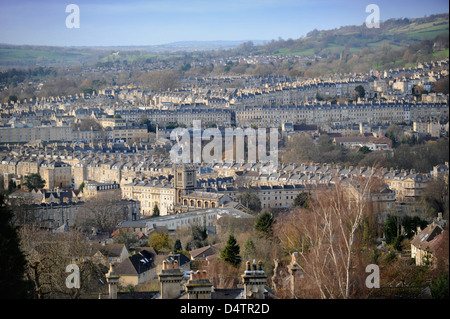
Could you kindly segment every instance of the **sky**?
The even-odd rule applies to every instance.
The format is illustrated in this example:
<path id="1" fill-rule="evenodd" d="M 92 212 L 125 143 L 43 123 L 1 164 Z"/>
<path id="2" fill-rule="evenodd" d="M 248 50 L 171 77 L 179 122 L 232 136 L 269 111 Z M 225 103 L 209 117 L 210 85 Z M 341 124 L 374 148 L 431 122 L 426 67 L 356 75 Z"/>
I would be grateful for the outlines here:
<path id="1" fill-rule="evenodd" d="M 370 4 L 376 4 L 379 10 L 381 21 L 393 18 L 415 18 L 433 14 L 449 12 L 448 0 L 400 0 L 348 0 L 344 1 L 334 0 L 186 0 L 66 0 L 0 0 L 0 43 L 24 45 L 71 46 L 133 46 L 154 45 L 182 41 L 249 40 L 295 39 L 300 38 L 313 29 L 328 30 L 347 25 L 362 25 L 370 14 L 365 8 Z M 66 8 L 70 3 L 79 7 L 79 28 L 67 28 L 66 19 L 72 17 L 72 11 L 66 12 Z"/>

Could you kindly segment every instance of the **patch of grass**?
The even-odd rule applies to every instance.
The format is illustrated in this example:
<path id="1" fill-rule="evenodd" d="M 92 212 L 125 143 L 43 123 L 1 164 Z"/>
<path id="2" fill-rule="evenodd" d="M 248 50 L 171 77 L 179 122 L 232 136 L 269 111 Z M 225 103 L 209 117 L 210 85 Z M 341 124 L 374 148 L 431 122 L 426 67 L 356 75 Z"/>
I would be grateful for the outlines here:
<path id="1" fill-rule="evenodd" d="M 288 48 L 283 48 L 276 51 L 275 55 L 295 55 L 306 56 L 310 56 L 315 54 L 315 49 L 313 48 L 304 49 L 300 50 L 292 51 Z"/>
<path id="2" fill-rule="evenodd" d="M 444 59 L 449 57 L 449 49 L 446 49 L 438 51 L 432 53 L 433 56 L 440 59 Z"/>

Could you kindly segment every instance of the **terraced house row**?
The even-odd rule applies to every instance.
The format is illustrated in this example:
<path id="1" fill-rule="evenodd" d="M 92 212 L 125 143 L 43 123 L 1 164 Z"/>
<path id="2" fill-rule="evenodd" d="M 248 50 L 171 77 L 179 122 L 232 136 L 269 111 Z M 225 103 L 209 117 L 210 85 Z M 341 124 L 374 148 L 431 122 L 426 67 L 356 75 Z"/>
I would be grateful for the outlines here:
<path id="1" fill-rule="evenodd" d="M 449 113 L 448 104 L 437 104 L 432 103 L 416 104 L 389 103 L 377 104 L 339 104 L 333 105 L 324 103 L 317 105 L 281 106 L 265 106 L 243 107 L 235 109 L 235 120 L 237 126 L 281 127 L 286 122 L 294 123 L 314 124 L 319 126 L 337 124 L 341 125 L 365 122 L 376 124 L 407 123 L 424 119 L 431 119 L 443 121 L 448 121 Z"/>
<path id="2" fill-rule="evenodd" d="M 0 143 L 25 143 L 36 140 L 49 142 L 56 141 L 86 141 L 84 142 L 100 141 L 111 142 L 120 140 L 123 141 L 127 141 L 134 137 L 147 133 L 147 128 L 138 126 L 128 127 L 117 127 L 107 130 L 97 130 L 89 129 L 85 130 L 73 129 L 70 125 L 58 126 L 48 126 L 40 125 L 36 126 L 28 125 L 21 125 L 15 126 L 0 127 Z"/>
<path id="3" fill-rule="evenodd" d="M 97 188 L 103 185 L 110 185 L 125 198 L 140 201 L 142 215 L 151 215 L 156 204 L 162 214 L 169 214 L 177 211 L 181 212 L 192 209 L 217 207 L 235 200 L 240 193 L 248 191 L 255 192 L 260 199 L 263 208 L 281 208 L 292 207 L 295 197 L 301 192 L 317 187 L 325 187 L 338 183 L 345 183 L 355 178 L 368 176 L 373 172 L 379 174 L 388 188 L 393 192 L 393 198 L 399 202 L 413 202 L 423 196 L 426 185 L 430 181 L 432 174 L 410 170 L 374 169 L 370 167 L 352 167 L 327 164 L 307 163 L 299 165 L 280 163 L 276 172 L 269 172 L 263 163 L 220 163 L 195 165 L 188 170 L 176 171 L 169 159 L 162 156 L 131 153 L 98 153 L 77 151 L 40 149 L 32 147 L 23 147 L 19 149 L 11 148 L 9 152 L 4 151 L 0 159 L 0 172 L 4 178 L 4 186 L 8 187 L 9 180 L 22 181 L 24 176 L 39 172 L 46 182 L 45 188 L 77 188 L 84 183 L 88 186 L 94 182 L 98 183 Z M 441 165 L 448 171 L 448 162 Z"/>

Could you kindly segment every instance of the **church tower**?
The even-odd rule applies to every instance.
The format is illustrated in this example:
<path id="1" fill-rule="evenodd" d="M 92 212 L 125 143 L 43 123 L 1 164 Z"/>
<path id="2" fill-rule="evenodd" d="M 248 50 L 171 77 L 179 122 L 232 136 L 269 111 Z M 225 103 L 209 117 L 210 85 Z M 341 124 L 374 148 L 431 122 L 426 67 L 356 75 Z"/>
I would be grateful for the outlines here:
<path id="1" fill-rule="evenodd" d="M 174 164 L 173 170 L 174 174 L 174 185 L 176 194 L 175 195 L 175 205 L 181 205 L 181 196 L 189 193 L 193 191 L 196 187 L 196 170 L 195 166 L 187 164 Z"/>

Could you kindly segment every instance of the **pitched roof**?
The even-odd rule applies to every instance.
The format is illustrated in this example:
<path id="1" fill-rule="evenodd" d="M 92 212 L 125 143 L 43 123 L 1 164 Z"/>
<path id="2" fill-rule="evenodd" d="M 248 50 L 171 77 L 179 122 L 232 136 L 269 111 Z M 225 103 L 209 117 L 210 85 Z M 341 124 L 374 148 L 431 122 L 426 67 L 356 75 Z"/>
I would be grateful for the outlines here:
<path id="1" fill-rule="evenodd" d="M 432 252 L 435 250 L 440 240 L 443 229 L 441 226 L 433 223 L 426 227 L 423 231 L 416 235 L 411 242 L 412 245 L 422 250 L 426 250 L 427 248 Z"/>
<path id="2" fill-rule="evenodd" d="M 124 244 L 110 244 L 104 245 L 97 243 L 92 243 L 93 252 L 99 251 L 106 257 L 120 257 L 125 246 Z"/>
<path id="3" fill-rule="evenodd" d="M 172 254 L 168 256 L 165 260 L 170 263 L 175 260 L 179 261 L 178 262 L 178 265 L 181 267 L 186 264 L 190 262 L 189 258 L 184 255 L 185 254 L 179 253 L 175 253 L 177 254 Z"/>
<path id="4" fill-rule="evenodd" d="M 115 270 L 119 275 L 137 275 L 145 272 L 150 269 L 155 267 L 154 258 L 155 256 L 148 250 L 143 249 L 137 253 L 131 256 L 126 259 L 121 263 L 116 265 Z"/>
<path id="5" fill-rule="evenodd" d="M 207 246 L 196 249 L 189 252 L 191 256 L 191 259 L 205 259 L 206 257 L 214 255 L 218 253 L 219 249 L 213 245 L 208 245 L 210 246 Z"/>

